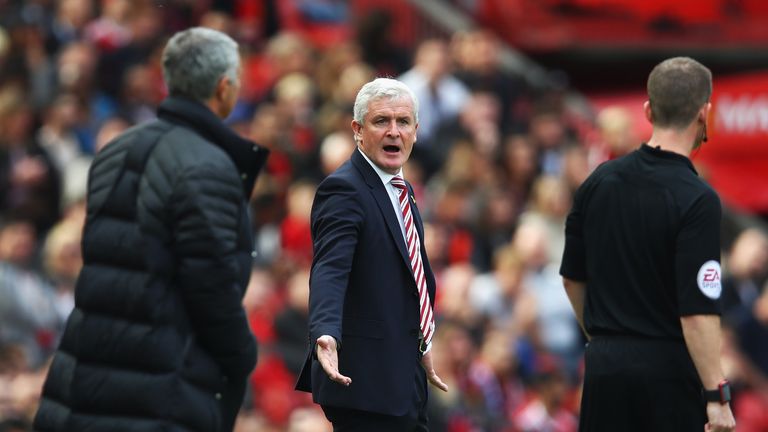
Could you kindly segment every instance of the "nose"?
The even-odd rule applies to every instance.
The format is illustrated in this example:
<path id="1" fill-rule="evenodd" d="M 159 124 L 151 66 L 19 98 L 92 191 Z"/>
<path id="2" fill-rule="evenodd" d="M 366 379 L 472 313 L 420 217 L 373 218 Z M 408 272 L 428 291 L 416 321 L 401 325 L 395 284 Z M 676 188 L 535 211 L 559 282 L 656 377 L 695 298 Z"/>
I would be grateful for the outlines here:
<path id="1" fill-rule="evenodd" d="M 399 137 L 400 133 L 400 131 L 398 127 L 396 119 L 393 119 L 389 124 L 387 131 L 387 135 L 391 137 L 395 138 Z"/>

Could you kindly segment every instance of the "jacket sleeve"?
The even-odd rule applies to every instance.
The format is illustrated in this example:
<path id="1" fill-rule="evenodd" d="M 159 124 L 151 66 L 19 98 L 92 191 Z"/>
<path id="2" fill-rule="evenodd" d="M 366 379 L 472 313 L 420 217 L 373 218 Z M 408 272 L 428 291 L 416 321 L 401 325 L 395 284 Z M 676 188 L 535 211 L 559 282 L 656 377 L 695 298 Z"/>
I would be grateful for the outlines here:
<path id="1" fill-rule="evenodd" d="M 328 177 L 318 188 L 312 210 L 312 228 L 314 256 L 310 277 L 309 319 L 310 343 L 313 348 L 318 337 L 325 335 L 333 336 L 338 341 L 342 341 L 342 321 L 344 301 L 359 235 L 364 219 L 363 211 L 357 197 L 358 193 L 352 185 L 338 178 Z"/>
<path id="2" fill-rule="evenodd" d="M 228 173 L 213 164 L 204 164 L 185 169 L 177 179 L 172 200 L 175 254 L 178 267 L 177 279 L 188 314 L 200 345 L 213 357 L 225 374 L 231 377 L 245 377 L 254 367 L 256 360 L 256 342 L 251 333 L 245 312 L 242 306 L 243 287 L 238 262 L 239 229 L 245 215 L 242 206 L 242 187 L 234 172 Z"/>

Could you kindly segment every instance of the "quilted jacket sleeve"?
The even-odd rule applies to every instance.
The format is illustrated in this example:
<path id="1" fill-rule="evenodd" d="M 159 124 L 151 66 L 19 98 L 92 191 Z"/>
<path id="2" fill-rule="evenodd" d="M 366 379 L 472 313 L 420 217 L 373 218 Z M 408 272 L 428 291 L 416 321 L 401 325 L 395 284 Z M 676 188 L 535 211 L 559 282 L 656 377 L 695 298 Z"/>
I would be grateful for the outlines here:
<path id="1" fill-rule="evenodd" d="M 256 343 L 250 331 L 246 315 L 241 303 L 245 288 L 242 279 L 242 250 L 238 248 L 243 225 L 248 223 L 243 201 L 242 186 L 233 169 L 222 169 L 221 164 L 208 163 L 187 167 L 177 179 L 172 200 L 175 254 L 178 266 L 177 280 L 182 291 L 182 296 L 200 344 L 218 363 L 225 374 L 231 377 L 240 377 L 249 374 L 256 362 Z"/>

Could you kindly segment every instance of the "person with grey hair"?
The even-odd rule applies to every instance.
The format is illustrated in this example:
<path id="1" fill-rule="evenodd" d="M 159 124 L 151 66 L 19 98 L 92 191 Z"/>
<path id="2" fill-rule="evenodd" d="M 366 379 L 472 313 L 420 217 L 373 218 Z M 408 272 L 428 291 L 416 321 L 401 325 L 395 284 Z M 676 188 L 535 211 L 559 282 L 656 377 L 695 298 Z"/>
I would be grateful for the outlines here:
<path id="1" fill-rule="evenodd" d="M 169 95 L 158 108 L 158 119 L 124 131 L 96 155 L 88 177 L 87 218 L 83 235 L 83 265 L 75 287 L 75 306 L 50 367 L 35 420 L 36 431 L 231 431 L 243 400 L 248 376 L 256 364 L 257 347 L 241 302 L 252 270 L 252 235 L 247 203 L 258 174 L 269 152 L 229 130 L 222 121 L 234 108 L 240 87 L 240 61 L 237 43 L 225 34 L 207 28 L 191 28 L 175 34 L 167 43 L 161 60 Z"/>
<path id="2" fill-rule="evenodd" d="M 395 79 L 379 78 L 364 85 L 358 93 L 353 109 L 352 131 L 357 148 L 349 159 L 318 186 L 312 207 L 311 224 L 314 253 L 310 279 L 309 322 L 309 349 L 296 389 L 312 392 L 314 401 L 320 405 L 336 431 L 428 431 L 427 406 L 427 382 L 444 391 L 448 389 L 433 368 L 432 341 L 435 330 L 434 304 L 435 279 L 426 254 L 423 226 L 411 185 L 404 180 L 403 166 L 412 152 L 418 127 L 418 101 L 408 87 Z"/>
<path id="3" fill-rule="evenodd" d="M 650 140 L 631 153 L 599 166 L 577 190 L 565 229 L 566 239 L 560 273 L 577 318 L 590 341 L 585 350 L 585 371 L 580 418 L 580 431 L 612 431 L 727 432 L 736 428 L 730 406 L 730 387 L 721 365 L 720 299 L 721 295 L 720 238 L 721 204 L 715 191 L 699 178 L 688 156 L 706 141 L 706 124 L 711 107 L 712 81 L 711 71 L 692 58 L 678 57 L 663 61 L 652 70 L 647 81 L 648 99 L 644 105 L 645 115 L 654 127 Z"/>

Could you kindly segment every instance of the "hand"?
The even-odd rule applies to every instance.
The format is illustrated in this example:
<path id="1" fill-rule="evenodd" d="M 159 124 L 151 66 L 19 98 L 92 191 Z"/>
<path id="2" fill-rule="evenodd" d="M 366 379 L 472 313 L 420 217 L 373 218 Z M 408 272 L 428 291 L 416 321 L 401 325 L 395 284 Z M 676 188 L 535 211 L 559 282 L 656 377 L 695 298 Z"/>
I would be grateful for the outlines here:
<path id="1" fill-rule="evenodd" d="M 735 428 L 735 421 L 729 405 L 727 404 L 721 404 L 718 402 L 709 402 L 706 407 L 708 422 L 704 427 L 705 432 L 732 432 Z"/>
<path id="2" fill-rule="evenodd" d="M 432 349 L 422 356 L 421 362 L 424 369 L 425 369 L 428 381 L 434 386 L 445 392 L 448 392 L 448 387 L 440 378 L 436 373 L 433 366 L 432 355 Z"/>
<path id="3" fill-rule="evenodd" d="M 332 336 L 324 335 L 317 339 L 316 344 L 317 358 L 329 378 L 333 381 L 346 386 L 350 385 L 352 381 L 351 378 L 341 375 L 338 369 L 338 357 L 336 341 Z"/>
<path id="4" fill-rule="evenodd" d="M 41 157 L 37 156 L 25 156 L 13 165 L 11 178 L 12 182 L 21 186 L 30 187 L 36 186 L 45 180 L 48 170 Z"/>

